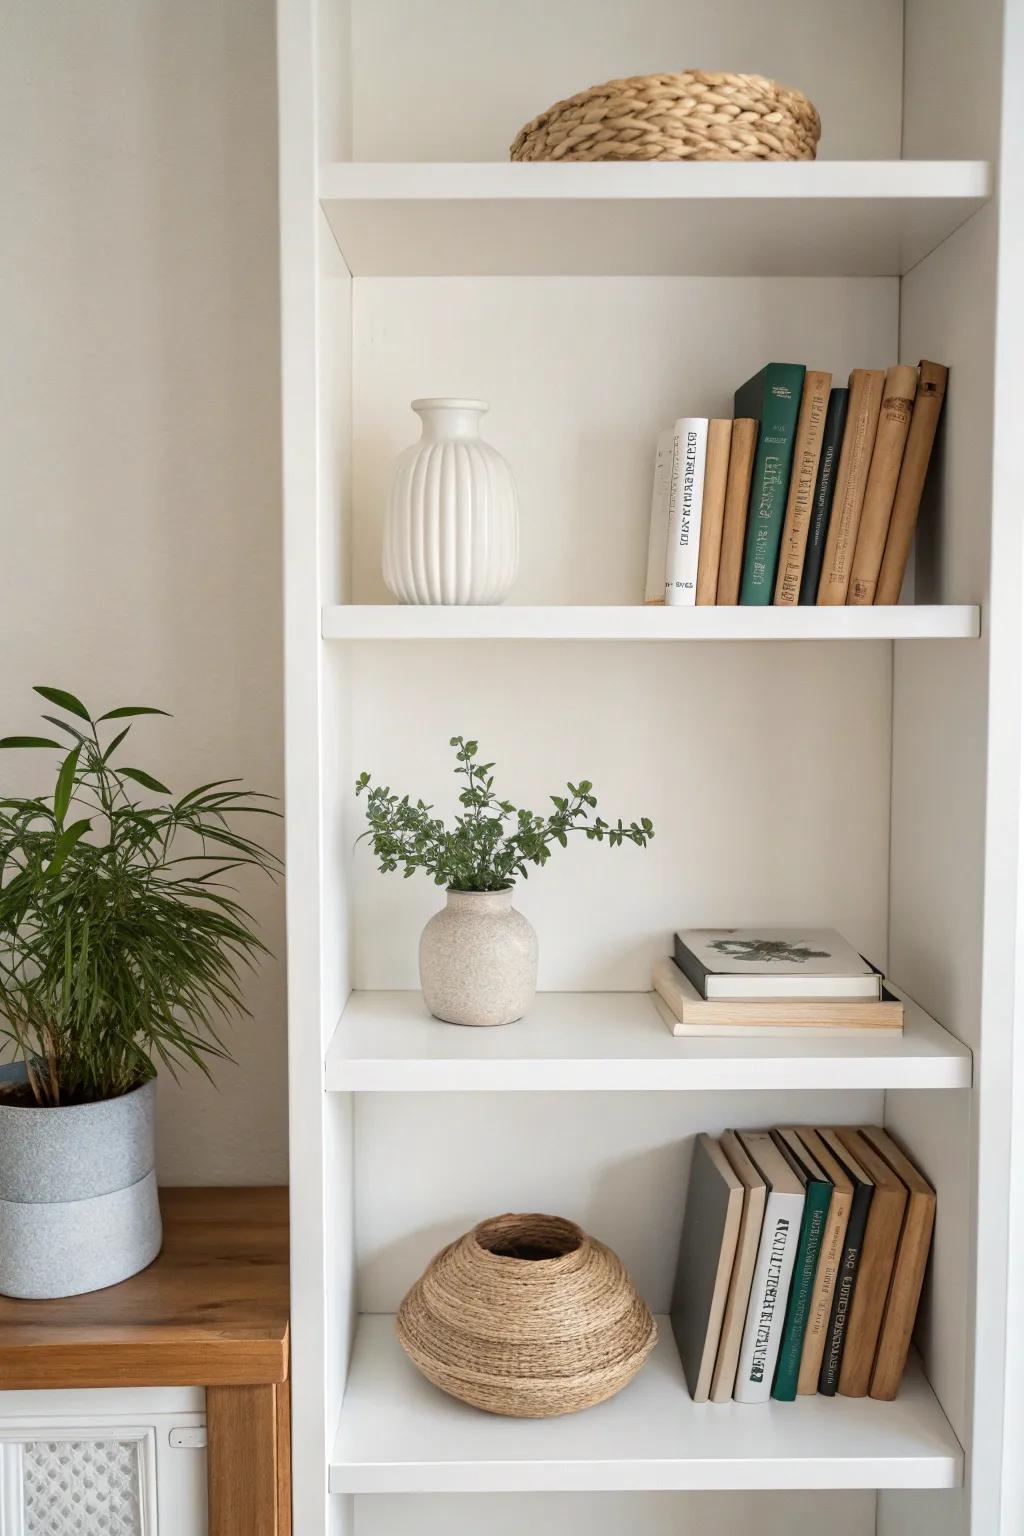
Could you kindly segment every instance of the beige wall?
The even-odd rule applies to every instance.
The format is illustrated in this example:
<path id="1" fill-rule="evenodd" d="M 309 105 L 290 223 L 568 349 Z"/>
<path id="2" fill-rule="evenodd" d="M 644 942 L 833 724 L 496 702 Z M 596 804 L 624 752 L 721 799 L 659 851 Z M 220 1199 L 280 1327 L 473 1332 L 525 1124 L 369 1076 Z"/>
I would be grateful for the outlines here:
<path id="1" fill-rule="evenodd" d="M 123 702 L 152 702 L 173 711 L 174 720 L 137 726 L 136 760 L 180 790 L 216 776 L 240 774 L 256 787 L 280 793 L 282 777 L 276 134 L 273 0 L 0 0 L 0 732 L 32 724 L 36 681 L 70 687 L 99 709 Z M 252 1016 L 231 1034 L 238 1065 L 219 1067 L 216 1088 L 196 1079 L 161 1083 L 159 1163 L 164 1182 L 280 1182 L 287 1179 L 284 966 L 274 960 L 247 987 Z M 246 888 L 275 956 L 284 956 L 283 892 L 264 883 Z M 27 787 L 25 760 L 0 762 L 1 783 Z"/>

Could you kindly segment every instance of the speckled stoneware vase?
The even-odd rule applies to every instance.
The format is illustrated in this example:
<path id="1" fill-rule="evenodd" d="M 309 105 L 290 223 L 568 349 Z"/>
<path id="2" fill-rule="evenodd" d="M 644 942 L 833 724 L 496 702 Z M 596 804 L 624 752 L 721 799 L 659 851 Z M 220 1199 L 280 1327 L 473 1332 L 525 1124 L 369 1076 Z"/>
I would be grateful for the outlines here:
<path id="1" fill-rule="evenodd" d="M 157 1194 L 154 1147 L 155 1083 L 151 1080 L 129 1094 L 101 1102 L 57 1108 L 35 1108 L 0 1103 L 0 1294 L 27 1299 L 49 1299 L 80 1294 L 113 1285 L 146 1267 L 160 1251 L 162 1233 Z M 1 1069 L 4 1077 L 16 1075 L 9 1069 Z"/>
<path id="2" fill-rule="evenodd" d="M 493 892 L 448 891 L 446 907 L 431 917 L 421 936 L 419 957 L 422 992 L 431 1013 L 441 1020 L 461 1025 L 486 1026 L 506 1024 L 522 1017 L 535 996 L 537 968 L 537 937 L 530 923 L 512 905 L 513 889 Z"/>

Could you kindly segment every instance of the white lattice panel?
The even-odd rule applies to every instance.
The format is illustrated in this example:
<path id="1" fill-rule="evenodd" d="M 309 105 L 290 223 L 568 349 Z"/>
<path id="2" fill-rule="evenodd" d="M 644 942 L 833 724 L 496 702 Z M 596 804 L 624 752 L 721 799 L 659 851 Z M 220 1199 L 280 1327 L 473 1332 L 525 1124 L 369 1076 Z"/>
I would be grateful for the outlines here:
<path id="1" fill-rule="evenodd" d="M 24 1446 L 22 1456 L 25 1536 L 143 1536 L 142 1493 L 143 1467 L 140 1440 L 85 1439 L 77 1441 L 35 1441 Z"/>

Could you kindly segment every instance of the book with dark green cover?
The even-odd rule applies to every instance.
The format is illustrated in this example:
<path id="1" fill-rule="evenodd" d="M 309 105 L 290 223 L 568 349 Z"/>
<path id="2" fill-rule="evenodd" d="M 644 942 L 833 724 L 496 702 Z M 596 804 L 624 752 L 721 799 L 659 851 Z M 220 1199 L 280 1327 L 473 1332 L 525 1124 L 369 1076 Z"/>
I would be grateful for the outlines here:
<path id="1" fill-rule="evenodd" d="M 836 1396 L 849 1313 L 854 1294 L 866 1226 L 874 1191 L 874 1184 L 869 1175 L 832 1130 L 820 1129 L 819 1133 L 831 1153 L 845 1169 L 853 1184 L 853 1197 L 845 1236 L 842 1256 L 835 1284 L 818 1387 L 820 1393 L 827 1396 Z"/>
<path id="2" fill-rule="evenodd" d="M 823 562 L 846 421 L 849 396 L 848 387 L 831 389 L 827 410 L 817 477 L 810 518 L 799 597 L 799 605 L 815 605 Z"/>
<path id="3" fill-rule="evenodd" d="M 775 577 L 786 506 L 794 443 L 805 372 L 805 365 L 770 363 L 734 393 L 734 416 L 754 418 L 759 422 L 758 444 L 752 474 L 740 598 L 741 605 L 772 605 L 774 595 Z"/>
<path id="4" fill-rule="evenodd" d="M 805 1186 L 805 1204 L 779 1354 L 771 1395 L 778 1401 L 795 1401 L 804 1340 L 820 1252 L 833 1190 L 832 1182 L 793 1130 L 782 1129 L 775 1133 L 778 1143 Z"/>

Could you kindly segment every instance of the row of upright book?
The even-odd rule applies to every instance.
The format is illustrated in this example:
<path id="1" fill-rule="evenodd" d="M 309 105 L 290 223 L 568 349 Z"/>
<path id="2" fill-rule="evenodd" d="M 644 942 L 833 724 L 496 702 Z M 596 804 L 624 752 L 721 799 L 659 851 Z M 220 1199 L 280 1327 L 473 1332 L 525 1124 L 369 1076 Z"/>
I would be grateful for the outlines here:
<path id="1" fill-rule="evenodd" d="M 789 1127 L 764 1132 L 726 1131 L 719 1138 L 701 1134 L 695 1142 L 671 1315 L 687 1385 L 697 1403 L 792 1401 L 805 1394 L 895 1399 L 905 1369 L 929 1255 L 936 1211 L 935 1191 L 891 1135 L 879 1127 Z"/>
<path id="2" fill-rule="evenodd" d="M 917 368 L 901 365 L 884 370 L 854 369 L 845 387 L 832 387 L 832 375 L 797 364 L 771 363 L 735 392 L 733 420 L 683 417 L 659 436 L 655 456 L 645 601 L 673 605 L 891 605 L 899 600 L 947 385 L 948 369 L 924 360 Z"/>

